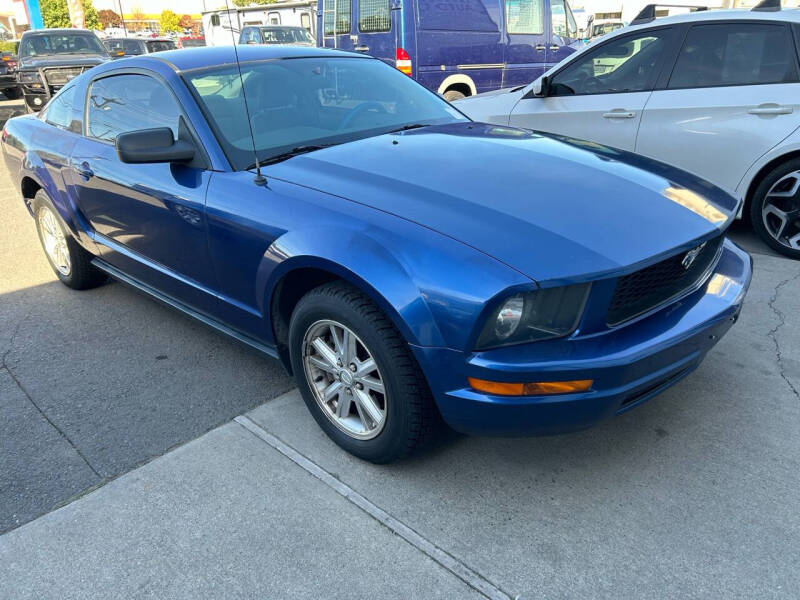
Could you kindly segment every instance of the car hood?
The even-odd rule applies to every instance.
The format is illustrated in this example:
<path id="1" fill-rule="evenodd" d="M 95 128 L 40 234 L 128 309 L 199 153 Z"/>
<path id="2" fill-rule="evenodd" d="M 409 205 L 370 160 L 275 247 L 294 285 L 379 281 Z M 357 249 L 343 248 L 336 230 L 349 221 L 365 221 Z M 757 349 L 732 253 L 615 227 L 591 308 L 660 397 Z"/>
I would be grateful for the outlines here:
<path id="1" fill-rule="evenodd" d="M 720 189 L 692 175 L 659 162 L 590 142 L 536 133 L 521 129 L 474 123 L 460 123 L 368 138 L 303 155 L 265 168 L 265 174 L 313 188 L 407 219 L 476 248 L 539 282 L 571 283 L 634 270 L 718 235 L 735 215 L 739 202 Z"/>
<path id="2" fill-rule="evenodd" d="M 111 57 L 95 54 L 70 54 L 68 55 L 45 55 L 33 57 L 27 57 L 20 60 L 19 65 L 19 69 L 31 69 L 43 67 L 84 66 L 88 65 L 95 66 L 109 61 Z"/>

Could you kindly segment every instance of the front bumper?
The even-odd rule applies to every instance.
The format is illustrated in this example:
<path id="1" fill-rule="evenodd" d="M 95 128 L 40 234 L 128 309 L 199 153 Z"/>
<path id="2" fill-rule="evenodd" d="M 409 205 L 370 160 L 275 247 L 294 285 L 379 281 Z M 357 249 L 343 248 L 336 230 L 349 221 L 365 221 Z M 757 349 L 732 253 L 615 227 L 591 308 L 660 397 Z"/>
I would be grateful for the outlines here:
<path id="1" fill-rule="evenodd" d="M 736 321 L 752 275 L 752 261 L 749 255 L 727 239 L 717 266 L 706 284 L 697 291 L 641 320 L 598 334 L 503 348 L 477 353 L 465 353 L 449 349 L 411 346 L 428 379 L 442 416 L 451 427 L 464 433 L 488 435 L 547 435 L 582 429 L 639 405 L 671 386 L 696 368 L 706 354 Z M 594 379 L 592 390 L 579 393 L 544 396 L 491 396 L 466 387 L 467 377 L 503 382 L 525 382 Z"/>

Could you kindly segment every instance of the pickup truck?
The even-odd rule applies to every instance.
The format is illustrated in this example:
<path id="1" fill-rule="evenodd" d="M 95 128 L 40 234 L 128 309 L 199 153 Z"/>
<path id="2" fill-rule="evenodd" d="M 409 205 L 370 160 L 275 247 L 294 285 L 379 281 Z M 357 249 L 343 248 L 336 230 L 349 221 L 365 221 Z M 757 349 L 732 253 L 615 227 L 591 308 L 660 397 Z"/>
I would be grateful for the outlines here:
<path id="1" fill-rule="evenodd" d="M 92 67 L 110 61 L 108 52 L 93 31 L 73 29 L 43 29 L 24 32 L 20 41 L 17 79 L 28 112 L 38 112 L 55 93 L 75 77 Z"/>

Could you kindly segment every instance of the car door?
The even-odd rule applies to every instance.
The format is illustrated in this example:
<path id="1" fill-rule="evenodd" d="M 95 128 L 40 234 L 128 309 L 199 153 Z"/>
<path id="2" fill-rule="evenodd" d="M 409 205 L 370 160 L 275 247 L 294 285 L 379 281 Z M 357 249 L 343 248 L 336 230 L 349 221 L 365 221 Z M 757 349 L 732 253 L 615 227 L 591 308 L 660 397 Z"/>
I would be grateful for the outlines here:
<path id="1" fill-rule="evenodd" d="M 792 33 L 786 23 L 757 21 L 733 22 L 694 25 L 689 29 L 665 89 L 654 92 L 645 109 L 636 145 L 636 151 L 694 172 L 733 193 L 744 174 L 754 161 L 800 126 L 800 91 L 798 63 Z"/>
<path id="2" fill-rule="evenodd" d="M 546 97 L 535 96 L 531 93 L 526 94 L 514 108 L 510 117 L 510 124 L 527 128 L 552 132 L 592 141 L 631 151 L 635 148 L 637 129 L 645 106 L 667 56 L 675 51 L 676 30 L 671 27 L 661 27 L 615 37 L 577 56 L 550 76 L 550 89 Z"/>
<path id="3" fill-rule="evenodd" d="M 216 280 L 211 265 L 206 236 L 205 195 L 211 173 L 201 165 L 157 163 L 151 164 L 127 164 L 120 161 L 115 150 L 115 139 L 120 133 L 158 127 L 169 127 L 177 139 L 182 118 L 180 105 L 164 81 L 143 72 L 101 75 L 89 83 L 86 99 L 84 134 L 76 144 L 70 161 L 79 209 L 94 230 L 104 260 L 139 281 L 204 312 L 213 312 L 217 305 L 214 289 Z M 187 130 L 184 119 L 182 138 Z"/>
<path id="4" fill-rule="evenodd" d="M 504 59 L 505 64 L 502 87 L 513 87 L 527 84 L 541 75 L 547 68 L 547 49 L 550 39 L 547 21 L 545 17 L 545 0 L 504 0 L 504 12 L 506 35 L 507 40 Z"/>

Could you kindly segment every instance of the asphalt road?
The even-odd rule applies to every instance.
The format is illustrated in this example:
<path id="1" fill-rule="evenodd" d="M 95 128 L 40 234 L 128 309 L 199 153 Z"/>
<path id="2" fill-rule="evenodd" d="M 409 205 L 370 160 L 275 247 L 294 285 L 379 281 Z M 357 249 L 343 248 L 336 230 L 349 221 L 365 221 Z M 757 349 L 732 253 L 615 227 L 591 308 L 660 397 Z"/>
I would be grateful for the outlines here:
<path id="1" fill-rule="evenodd" d="M 253 420 L 455 556 L 478 568 L 490 579 L 535 597 L 538 587 L 562 592 L 596 590 L 596 596 L 633 597 L 645 589 L 685 596 L 797 597 L 799 589 L 800 407 L 800 263 L 775 256 L 739 224 L 731 236 L 755 254 L 755 277 L 741 319 L 694 374 L 646 405 L 584 433 L 528 440 L 501 440 L 446 436 L 430 454 L 390 467 L 372 467 L 344 455 L 324 438 L 297 399 L 267 402 L 293 386 L 277 363 L 254 355 L 237 344 L 115 282 L 91 291 L 74 293 L 57 282 L 40 249 L 34 227 L 2 169 L 0 179 L 0 532 L 11 530 L 252 409 Z M 213 452 L 196 466 L 192 479 L 202 477 L 204 460 L 213 460 Z"/>

